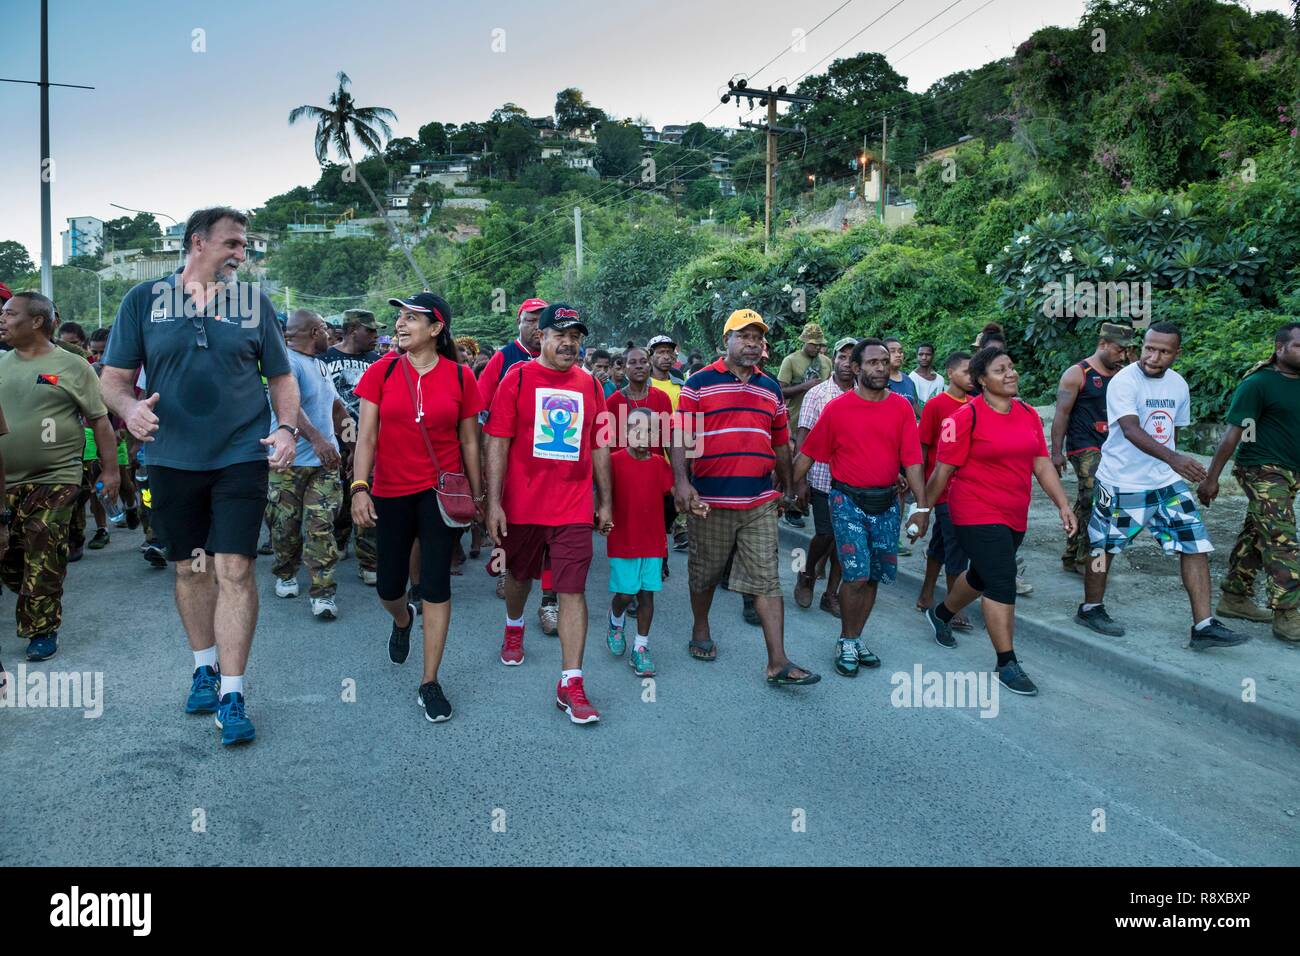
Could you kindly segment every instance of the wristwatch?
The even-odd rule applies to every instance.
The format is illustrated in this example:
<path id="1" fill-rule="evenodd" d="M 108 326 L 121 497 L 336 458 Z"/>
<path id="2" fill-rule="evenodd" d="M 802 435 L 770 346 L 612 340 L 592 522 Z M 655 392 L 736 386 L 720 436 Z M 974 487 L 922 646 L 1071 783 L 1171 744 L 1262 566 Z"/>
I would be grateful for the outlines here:
<path id="1" fill-rule="evenodd" d="M 284 423 L 282 423 L 277 426 L 277 430 L 283 429 L 289 431 L 292 437 L 297 440 L 301 431 L 298 428 Z"/>

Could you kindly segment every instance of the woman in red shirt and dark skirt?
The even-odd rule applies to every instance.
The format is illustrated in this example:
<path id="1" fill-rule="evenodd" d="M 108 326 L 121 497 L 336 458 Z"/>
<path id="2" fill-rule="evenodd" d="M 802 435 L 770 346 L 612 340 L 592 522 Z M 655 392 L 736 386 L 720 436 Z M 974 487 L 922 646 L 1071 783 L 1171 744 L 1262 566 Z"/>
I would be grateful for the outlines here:
<path id="1" fill-rule="evenodd" d="M 948 487 L 948 506 L 958 541 L 970 560 L 969 569 L 957 578 L 944 600 L 926 612 L 938 643 L 946 647 L 956 647 L 950 624 L 953 616 L 979 597 L 988 634 L 997 653 L 997 673 L 1001 684 L 1017 694 L 1036 695 L 1037 688 L 1021 667 L 1013 650 L 1016 553 L 1025 536 L 1033 476 L 1056 506 L 1066 535 L 1075 533 L 1076 518 L 1048 455 L 1041 419 L 1033 408 L 1018 398 L 1018 375 L 1009 354 L 999 345 L 977 351 L 970 363 L 970 376 L 978 394 L 946 419 L 940 431 L 936 467 L 927 484 L 927 500 L 934 501 Z"/>
<path id="2" fill-rule="evenodd" d="M 477 417 L 483 406 L 475 378 L 469 369 L 460 365 L 450 329 L 451 309 L 441 297 L 424 291 L 406 300 L 389 300 L 400 310 L 395 327 L 398 348 L 370 366 L 355 387 L 361 411 L 351 485 L 353 522 L 360 527 L 377 527 L 377 593 L 393 620 L 388 650 L 392 663 L 405 663 L 417 608 L 407 601 L 406 588 L 413 545 L 419 540 L 419 582 L 415 588 L 423 602 L 424 670 L 417 700 L 429 720 L 437 723 L 451 717 L 451 708 L 437 680 L 449 626 L 451 559 L 464 526 L 449 522 L 435 488 L 445 476 L 463 474 L 468 481 L 478 521 L 484 518 Z"/>

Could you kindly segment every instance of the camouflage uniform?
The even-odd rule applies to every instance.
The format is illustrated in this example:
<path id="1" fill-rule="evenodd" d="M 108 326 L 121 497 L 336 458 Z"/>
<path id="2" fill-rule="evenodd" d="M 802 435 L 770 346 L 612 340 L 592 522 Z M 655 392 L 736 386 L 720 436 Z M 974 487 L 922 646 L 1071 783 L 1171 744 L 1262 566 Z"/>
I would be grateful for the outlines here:
<path id="1" fill-rule="evenodd" d="M 96 494 L 95 487 L 100 475 L 100 468 L 97 460 L 84 460 L 82 467 L 82 481 L 77 499 L 74 505 L 69 528 L 69 544 L 71 549 L 76 549 L 84 546 L 86 538 L 87 518 L 86 509 L 92 496 Z"/>
<path id="2" fill-rule="evenodd" d="M 271 537 L 274 556 L 272 571 L 278 579 L 295 577 L 301 563 L 305 563 L 311 575 L 310 597 L 331 597 L 336 591 L 333 572 L 339 553 L 334 536 L 334 516 L 342 500 L 342 486 L 337 470 L 317 467 L 291 467 L 287 472 L 271 472 L 267 499 L 271 510 Z"/>
<path id="3" fill-rule="evenodd" d="M 1300 489 L 1300 471 L 1273 465 L 1238 466 L 1233 471 L 1249 501 L 1245 520 L 1229 559 L 1229 568 L 1222 585 L 1223 592 L 1250 597 L 1253 593 L 1256 574 L 1262 570 L 1267 578 L 1268 606 L 1276 611 L 1300 609 L 1300 569 L 1294 501 Z"/>
<path id="4" fill-rule="evenodd" d="M 8 548 L 0 560 L 0 582 L 16 596 L 16 630 L 19 637 L 29 639 L 57 632 L 61 624 L 61 600 L 69 550 L 68 534 L 74 506 L 80 490 L 79 485 L 23 483 L 6 487 L 6 507 L 13 511 Z"/>
<path id="5" fill-rule="evenodd" d="M 1078 489 L 1073 509 L 1077 524 L 1077 532 L 1069 537 L 1061 557 L 1064 564 L 1074 563 L 1082 568 L 1090 561 L 1091 550 L 1087 529 L 1092 512 L 1096 470 L 1101 460 L 1101 451 L 1094 449 L 1085 449 L 1067 458 L 1078 480 Z"/>
<path id="6" fill-rule="evenodd" d="M 351 494 L 350 480 L 342 486 L 342 501 L 334 521 L 334 533 L 339 553 L 342 554 L 346 547 L 351 533 L 355 530 L 355 552 L 359 568 L 364 571 L 377 571 L 377 544 L 375 527 L 365 528 L 354 526 L 351 519 Z M 345 475 L 350 471 L 350 461 L 344 449 L 341 473 Z"/>

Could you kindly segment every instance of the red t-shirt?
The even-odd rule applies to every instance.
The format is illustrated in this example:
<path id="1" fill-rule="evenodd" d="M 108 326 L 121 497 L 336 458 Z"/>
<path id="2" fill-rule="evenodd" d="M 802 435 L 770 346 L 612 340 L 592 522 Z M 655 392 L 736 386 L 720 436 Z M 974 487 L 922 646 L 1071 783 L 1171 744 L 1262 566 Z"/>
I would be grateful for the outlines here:
<path id="1" fill-rule="evenodd" d="M 910 402 L 896 393 L 888 393 L 883 401 L 874 402 L 863 399 L 852 389 L 833 399 L 827 404 L 799 450 L 806 457 L 829 464 L 833 479 L 859 487 L 883 487 L 895 484 L 901 468 L 921 463 L 922 458 L 914 414 Z"/>
<path id="2" fill-rule="evenodd" d="M 969 399 L 958 400 L 951 397 L 945 390 L 930 399 L 923 407 L 919 428 L 919 437 L 925 457 L 925 479 L 929 480 L 937 463 L 937 446 L 946 420 L 959 408 L 968 403 Z M 950 489 L 946 487 L 934 505 L 946 503 Z"/>
<path id="3" fill-rule="evenodd" d="M 626 415 L 636 408 L 646 408 L 656 415 L 657 421 L 671 422 L 672 411 L 672 402 L 665 391 L 650 386 L 648 398 L 637 400 L 630 399 L 622 389 L 617 390 L 605 400 L 608 414 L 610 440 L 608 444 L 612 449 L 626 447 Z M 658 426 L 651 433 L 653 442 L 656 436 L 664 439 L 669 435 Z"/>
<path id="4" fill-rule="evenodd" d="M 663 520 L 663 499 L 673 486 L 672 469 L 662 455 L 652 454 L 645 460 L 635 459 L 628 450 L 617 450 L 611 456 L 614 527 L 608 538 L 607 553 L 610 558 L 646 558 L 667 556 L 665 530 Z"/>
<path id="5" fill-rule="evenodd" d="M 510 523 L 554 526 L 593 525 L 594 509 L 592 452 L 596 448 L 597 430 L 606 408 L 601 383 L 575 363 L 566 373 L 553 370 L 534 360 L 509 369 L 496 390 L 485 431 L 490 435 L 512 439 L 502 489 L 502 506 Z"/>
<path id="6" fill-rule="evenodd" d="M 1003 524 L 1015 531 L 1025 532 L 1032 489 L 1032 470 L 1036 458 L 1048 456 L 1042 423 L 1034 409 L 1022 401 L 1014 400 L 1009 413 L 1001 414 L 994 410 L 979 395 L 951 414 L 953 426 L 939 437 L 938 461 L 957 466 L 948 484 L 948 505 L 953 522 L 958 525 Z"/>
<path id="7" fill-rule="evenodd" d="M 392 352 L 371 365 L 362 375 L 354 389 L 355 396 L 379 406 L 379 427 L 375 451 L 373 494 L 377 497 L 397 497 L 427 490 L 436 484 L 437 474 L 420 433 L 411 389 L 403 378 L 407 372 L 423 406 L 423 424 L 430 439 L 441 470 L 447 472 L 464 472 L 459 435 L 459 421 L 476 416 L 483 407 L 473 373 L 463 366 L 459 384 L 456 363 L 441 357 L 432 369 L 420 377 L 403 355 Z"/>

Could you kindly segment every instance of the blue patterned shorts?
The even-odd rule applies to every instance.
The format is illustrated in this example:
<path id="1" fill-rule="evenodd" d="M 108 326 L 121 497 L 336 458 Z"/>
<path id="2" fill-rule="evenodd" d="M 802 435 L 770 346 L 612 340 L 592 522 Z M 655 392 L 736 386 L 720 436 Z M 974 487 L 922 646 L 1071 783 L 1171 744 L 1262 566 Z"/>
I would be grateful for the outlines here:
<path id="1" fill-rule="evenodd" d="M 1214 550 L 1195 499 L 1186 482 L 1180 480 L 1174 484 L 1160 489 L 1138 492 L 1120 492 L 1099 482 L 1095 486 L 1093 504 L 1087 530 L 1090 545 L 1094 552 L 1102 548 L 1111 553 L 1120 553 L 1145 527 L 1167 555 L 1178 553 L 1207 553 Z"/>
<path id="2" fill-rule="evenodd" d="M 836 545 L 844 581 L 868 580 L 874 582 L 893 583 L 897 573 L 897 553 L 900 531 L 900 514 L 897 500 L 885 512 L 875 515 L 867 515 L 843 492 L 833 489 L 829 492 L 829 502 Z"/>

